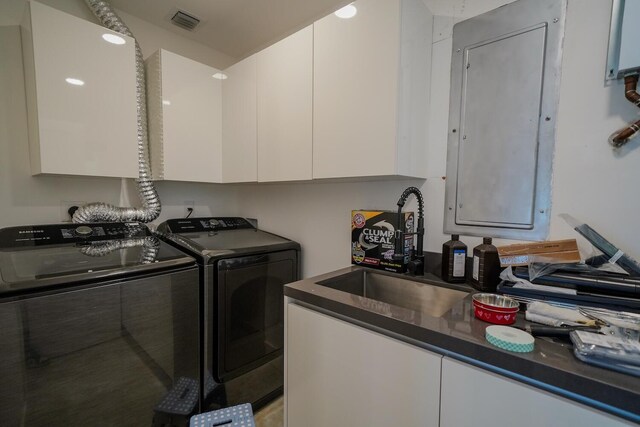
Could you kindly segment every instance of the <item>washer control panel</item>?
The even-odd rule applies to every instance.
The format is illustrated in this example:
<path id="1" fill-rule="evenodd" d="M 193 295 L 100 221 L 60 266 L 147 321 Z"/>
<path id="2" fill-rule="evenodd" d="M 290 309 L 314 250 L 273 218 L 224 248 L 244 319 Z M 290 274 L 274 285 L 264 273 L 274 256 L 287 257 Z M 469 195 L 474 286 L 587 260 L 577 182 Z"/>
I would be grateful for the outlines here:
<path id="1" fill-rule="evenodd" d="M 85 243 L 98 241 L 150 236 L 152 234 L 144 224 L 133 222 L 129 223 L 108 223 L 40 225 L 12 227 L 0 230 L 0 247 L 9 248 L 25 246 L 32 246 L 74 243 Z"/>
<path id="2" fill-rule="evenodd" d="M 209 217 L 205 218 L 169 219 L 166 224 L 170 232 L 175 233 L 195 232 L 214 231 L 244 229 L 254 229 L 255 227 L 248 221 L 244 218 L 238 217 Z"/>

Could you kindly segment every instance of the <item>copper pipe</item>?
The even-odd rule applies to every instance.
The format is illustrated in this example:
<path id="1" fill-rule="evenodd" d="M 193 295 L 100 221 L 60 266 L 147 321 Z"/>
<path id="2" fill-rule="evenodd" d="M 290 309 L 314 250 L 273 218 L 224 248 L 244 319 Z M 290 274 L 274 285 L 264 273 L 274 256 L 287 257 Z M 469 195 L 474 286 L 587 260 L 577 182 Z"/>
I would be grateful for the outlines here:
<path id="1" fill-rule="evenodd" d="M 638 74 L 629 75 L 625 76 L 625 97 L 631 102 L 640 108 L 640 93 L 637 92 Z"/>
<path id="2" fill-rule="evenodd" d="M 618 148 L 624 145 L 631 139 L 636 136 L 640 130 L 640 119 L 627 127 L 615 133 L 609 138 L 609 142 L 614 148 Z M 637 86 L 639 78 L 637 73 L 625 76 L 625 98 L 635 105 L 640 107 L 640 94 L 637 90 Z"/>
<path id="3" fill-rule="evenodd" d="M 616 148 L 618 148 L 625 144 L 631 139 L 636 136 L 640 130 L 640 119 L 629 126 L 620 131 L 616 134 L 610 139 L 610 143 Z"/>

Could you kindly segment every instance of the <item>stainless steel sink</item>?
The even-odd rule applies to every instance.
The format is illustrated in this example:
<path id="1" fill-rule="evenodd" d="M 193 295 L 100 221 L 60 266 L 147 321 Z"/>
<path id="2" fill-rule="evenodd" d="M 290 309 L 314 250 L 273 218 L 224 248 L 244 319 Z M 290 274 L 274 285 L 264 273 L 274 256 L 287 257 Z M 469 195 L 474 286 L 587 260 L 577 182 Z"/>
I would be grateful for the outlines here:
<path id="1" fill-rule="evenodd" d="M 373 272 L 368 270 L 359 270 L 321 281 L 317 284 L 385 303 L 424 313 L 434 317 L 440 317 L 459 301 L 469 294 L 467 292 L 446 288 L 435 285 L 420 282 L 405 278 Z"/>

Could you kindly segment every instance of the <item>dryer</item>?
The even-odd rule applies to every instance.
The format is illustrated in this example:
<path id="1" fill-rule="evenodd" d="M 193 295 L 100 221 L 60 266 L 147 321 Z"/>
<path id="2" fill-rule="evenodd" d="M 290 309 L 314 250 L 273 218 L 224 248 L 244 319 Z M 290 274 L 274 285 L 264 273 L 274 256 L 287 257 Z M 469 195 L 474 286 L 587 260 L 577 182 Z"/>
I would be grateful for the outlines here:
<path id="1" fill-rule="evenodd" d="M 203 401 L 207 407 L 214 409 L 249 402 L 257 409 L 282 393 L 284 376 L 283 358 L 284 336 L 284 285 L 300 279 L 300 245 L 292 240 L 261 230 L 244 218 L 234 217 L 208 217 L 203 218 L 171 219 L 160 225 L 157 230 L 164 239 L 195 258 L 200 267 L 203 355 L 202 378 Z"/>

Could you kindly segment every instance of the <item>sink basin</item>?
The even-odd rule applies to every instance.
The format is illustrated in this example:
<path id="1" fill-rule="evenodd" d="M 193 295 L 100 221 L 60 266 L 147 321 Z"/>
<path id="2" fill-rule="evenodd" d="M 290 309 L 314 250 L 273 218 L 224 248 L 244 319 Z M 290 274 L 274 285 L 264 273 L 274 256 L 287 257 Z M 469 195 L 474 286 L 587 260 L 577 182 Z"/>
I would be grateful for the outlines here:
<path id="1" fill-rule="evenodd" d="M 383 274 L 366 270 L 359 270 L 321 281 L 317 284 L 370 299 L 383 302 L 404 308 L 424 313 L 434 317 L 439 317 L 451 309 L 451 307 L 468 295 L 468 292 L 446 288 L 401 277 Z"/>

